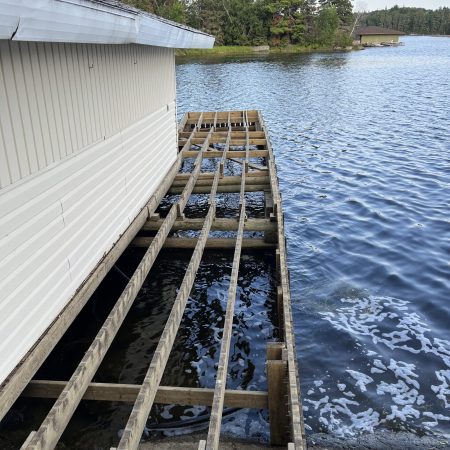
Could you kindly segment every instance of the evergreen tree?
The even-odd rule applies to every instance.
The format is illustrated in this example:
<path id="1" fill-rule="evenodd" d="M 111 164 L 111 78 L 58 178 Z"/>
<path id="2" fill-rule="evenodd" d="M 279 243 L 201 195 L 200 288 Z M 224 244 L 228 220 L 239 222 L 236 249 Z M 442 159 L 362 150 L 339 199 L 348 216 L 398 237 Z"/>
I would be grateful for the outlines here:
<path id="1" fill-rule="evenodd" d="M 328 7 L 335 7 L 339 19 L 340 19 L 341 23 L 347 25 L 351 22 L 352 18 L 352 12 L 353 8 L 352 4 L 350 0 L 319 0 L 320 8 L 321 9 Z"/>

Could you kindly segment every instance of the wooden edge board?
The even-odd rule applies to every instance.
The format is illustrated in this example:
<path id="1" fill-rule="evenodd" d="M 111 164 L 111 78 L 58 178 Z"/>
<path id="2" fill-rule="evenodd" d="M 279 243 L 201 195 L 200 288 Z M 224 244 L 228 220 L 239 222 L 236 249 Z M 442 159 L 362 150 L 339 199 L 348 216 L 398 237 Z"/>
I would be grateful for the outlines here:
<path id="1" fill-rule="evenodd" d="M 191 406 L 197 405 L 208 406 L 213 405 L 214 389 L 167 386 L 159 386 L 155 398 L 155 403 L 162 404 L 171 404 Z M 103 383 L 90 383 L 83 397 L 83 400 L 96 401 L 101 401 L 124 402 L 131 403 L 135 401 L 138 395 L 141 385 L 131 384 Z M 268 393 L 263 391 L 225 390 L 224 406 L 232 408 L 241 408 L 264 409 L 268 409 Z M 66 381 L 41 380 L 32 380 L 22 393 L 22 397 L 39 398 L 57 398 L 67 383 Z"/>
<path id="2" fill-rule="evenodd" d="M 269 159 L 268 163 L 271 182 L 272 195 L 274 204 L 274 211 L 278 225 L 278 239 L 280 259 L 280 278 L 283 297 L 283 315 L 284 337 L 286 348 L 288 367 L 288 398 L 290 411 L 291 429 L 291 437 L 296 448 L 302 450 L 306 448 L 306 444 L 304 430 L 302 409 L 300 401 L 300 389 L 298 377 L 298 369 L 296 360 L 294 334 L 289 284 L 289 277 L 287 269 L 286 251 L 284 229 L 284 223 L 281 205 L 281 196 L 279 190 L 273 153 L 269 139 L 267 139 L 267 146 L 269 154 Z M 263 130 L 267 133 L 265 125 L 259 112 L 259 121 Z"/>
<path id="3" fill-rule="evenodd" d="M 195 184 L 196 178 L 200 172 L 203 154 L 209 143 L 208 136 L 201 150 L 198 154 L 192 175 L 177 203 L 173 205 L 158 232 L 155 239 L 145 253 L 137 268 L 87 351 L 60 395 L 26 448 L 30 450 L 51 449 L 55 447 L 97 370 L 135 299 L 168 235 L 177 216 L 177 212 L 184 209 Z"/>

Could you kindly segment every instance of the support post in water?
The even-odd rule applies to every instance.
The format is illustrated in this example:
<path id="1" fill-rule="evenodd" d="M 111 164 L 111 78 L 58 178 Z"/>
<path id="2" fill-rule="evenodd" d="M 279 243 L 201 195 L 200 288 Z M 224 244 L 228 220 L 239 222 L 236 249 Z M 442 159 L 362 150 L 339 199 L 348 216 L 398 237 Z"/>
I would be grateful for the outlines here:
<path id="1" fill-rule="evenodd" d="M 269 343 L 267 346 L 267 363 L 266 368 L 267 372 L 268 394 L 269 421 L 270 425 L 270 444 L 278 446 L 287 445 L 289 438 L 289 419 L 287 406 L 287 361 L 282 359 L 283 350 L 283 344 L 279 343 Z"/>

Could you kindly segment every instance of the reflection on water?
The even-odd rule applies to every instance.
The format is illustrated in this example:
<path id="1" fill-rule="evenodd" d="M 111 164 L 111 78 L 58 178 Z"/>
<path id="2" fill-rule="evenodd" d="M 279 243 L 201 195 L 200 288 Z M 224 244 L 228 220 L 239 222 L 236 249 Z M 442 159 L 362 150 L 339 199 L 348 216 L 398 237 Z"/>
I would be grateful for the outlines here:
<path id="1" fill-rule="evenodd" d="M 357 52 L 330 54 L 286 55 L 238 59 L 183 61 L 178 67 L 178 111 L 214 109 L 261 109 L 267 123 L 276 155 L 285 211 L 294 313 L 307 430 L 310 436 L 322 432 L 349 437 L 374 430 L 387 429 L 450 435 L 450 330 L 450 307 L 448 303 L 450 292 L 450 201 L 450 41 L 446 38 L 408 37 L 404 47 L 373 49 Z"/>

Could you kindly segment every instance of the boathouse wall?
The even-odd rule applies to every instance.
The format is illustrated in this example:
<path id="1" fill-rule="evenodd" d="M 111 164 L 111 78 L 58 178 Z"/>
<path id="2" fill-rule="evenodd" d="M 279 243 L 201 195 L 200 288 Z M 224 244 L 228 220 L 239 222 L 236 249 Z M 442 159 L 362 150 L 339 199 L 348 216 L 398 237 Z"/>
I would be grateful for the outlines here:
<path id="1" fill-rule="evenodd" d="M 123 45 L 109 45 L 0 41 L 0 373 L 0 385 L 57 316 L 92 270 L 134 219 L 153 193 L 175 160 L 177 151 L 175 68 L 174 49 L 133 44 Z"/>
<path id="2" fill-rule="evenodd" d="M 361 44 L 370 44 L 370 43 L 374 44 L 378 43 L 395 42 L 395 43 L 399 42 L 399 35 L 362 35 L 360 40 Z"/>

